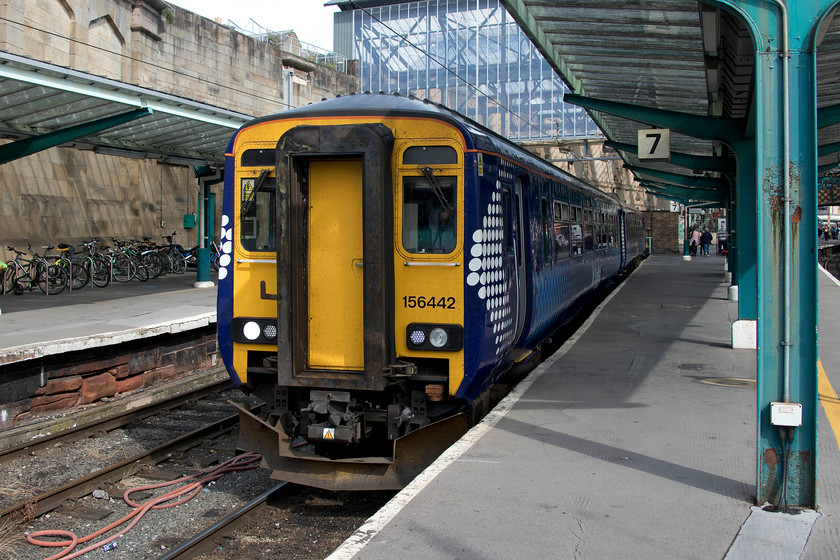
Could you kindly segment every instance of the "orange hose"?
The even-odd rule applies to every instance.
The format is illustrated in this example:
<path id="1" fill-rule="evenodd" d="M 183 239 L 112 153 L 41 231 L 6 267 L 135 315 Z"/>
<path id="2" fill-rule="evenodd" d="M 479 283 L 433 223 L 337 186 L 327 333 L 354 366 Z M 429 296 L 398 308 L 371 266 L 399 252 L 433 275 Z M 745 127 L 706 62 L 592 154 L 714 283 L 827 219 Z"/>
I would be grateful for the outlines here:
<path id="1" fill-rule="evenodd" d="M 170 508 L 185 503 L 197 495 L 206 483 L 219 479 L 226 473 L 256 468 L 262 456 L 254 453 L 245 453 L 222 463 L 212 470 L 167 482 L 137 487 L 125 491 L 123 497 L 125 502 L 135 509 L 131 513 L 99 530 L 82 538 L 69 531 L 57 530 L 39 530 L 26 535 L 26 540 L 33 545 L 45 547 L 67 547 L 63 550 L 44 560 L 70 560 L 111 542 L 127 533 L 149 510 Z M 143 504 L 139 504 L 130 499 L 129 495 L 137 491 L 161 488 L 193 479 L 198 479 L 191 483 L 151 499 Z M 127 526 L 117 533 L 107 538 L 68 555 L 77 545 L 86 542 L 112 530 L 130 520 Z M 59 541 L 50 541 L 40 540 L 36 537 L 66 537 L 71 540 Z M 175 498 L 181 498 L 174 502 L 168 503 Z"/>

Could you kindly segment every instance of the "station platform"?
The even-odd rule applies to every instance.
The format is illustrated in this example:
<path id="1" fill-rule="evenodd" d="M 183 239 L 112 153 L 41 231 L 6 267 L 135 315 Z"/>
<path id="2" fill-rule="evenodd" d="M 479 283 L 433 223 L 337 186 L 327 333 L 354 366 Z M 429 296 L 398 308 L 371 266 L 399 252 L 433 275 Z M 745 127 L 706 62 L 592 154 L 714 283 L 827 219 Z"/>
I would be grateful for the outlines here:
<path id="1" fill-rule="evenodd" d="M 193 288 L 196 278 L 195 271 L 188 271 L 182 275 L 168 275 L 146 282 L 114 283 L 104 288 L 88 287 L 72 292 L 66 290 L 59 294 L 47 296 L 38 291 L 20 295 L 6 294 L 0 296 L 0 365 L 51 355 L 112 345 L 132 340 L 204 327 L 216 321 L 216 288 Z"/>
<path id="2" fill-rule="evenodd" d="M 586 558 L 711 559 L 836 558 L 840 549 L 840 448 L 826 416 L 826 403 L 838 404 L 828 384 L 820 384 L 819 511 L 807 510 L 798 514 L 770 513 L 755 507 L 756 449 L 755 350 L 731 349 L 731 324 L 737 317 L 737 303 L 728 301 L 722 257 L 696 257 L 686 263 L 680 255 L 652 255 L 557 353 L 537 368 L 481 422 L 337 549 L 327 560 L 377 560 L 405 555 L 437 559 Z M 821 272 L 819 281 L 821 322 L 829 328 L 834 322 L 833 310 L 840 309 L 840 286 Z M 828 335 L 820 349 L 830 383 L 840 387 L 840 351 Z"/>

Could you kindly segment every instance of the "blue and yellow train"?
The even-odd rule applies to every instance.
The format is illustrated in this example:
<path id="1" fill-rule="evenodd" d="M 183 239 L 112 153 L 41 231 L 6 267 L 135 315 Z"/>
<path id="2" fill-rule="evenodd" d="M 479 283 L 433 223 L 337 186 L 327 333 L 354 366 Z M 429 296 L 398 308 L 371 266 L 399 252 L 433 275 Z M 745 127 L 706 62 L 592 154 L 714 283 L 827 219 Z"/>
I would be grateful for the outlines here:
<path id="1" fill-rule="evenodd" d="M 218 307 L 219 347 L 232 379 L 267 403 L 258 415 L 241 409 L 243 445 L 261 454 L 278 479 L 336 489 L 400 488 L 465 430 L 465 418 L 476 420 L 486 411 L 490 386 L 577 311 L 589 294 L 614 277 L 645 251 L 643 216 L 472 121 L 431 102 L 385 94 L 363 94 L 336 98 L 252 121 L 235 133 L 226 155 Z"/>

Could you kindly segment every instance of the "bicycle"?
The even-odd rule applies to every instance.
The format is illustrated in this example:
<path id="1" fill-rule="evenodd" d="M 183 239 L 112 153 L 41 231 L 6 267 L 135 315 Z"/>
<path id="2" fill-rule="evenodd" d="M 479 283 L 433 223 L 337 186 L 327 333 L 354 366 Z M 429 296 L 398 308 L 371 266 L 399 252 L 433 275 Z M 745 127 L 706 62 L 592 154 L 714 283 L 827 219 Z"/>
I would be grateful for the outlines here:
<path id="1" fill-rule="evenodd" d="M 110 271 L 112 280 L 122 283 L 128 282 L 135 276 L 136 270 L 136 265 L 129 256 L 110 246 L 102 246 L 101 249 L 107 251 L 107 256 L 110 262 Z"/>
<path id="2" fill-rule="evenodd" d="M 165 271 L 170 271 L 176 274 L 182 274 L 186 271 L 187 265 L 187 260 L 180 245 L 174 244 L 173 239 L 177 232 L 174 232 L 170 235 L 162 236 L 169 243 L 159 248 L 159 252 L 165 257 L 164 261 Z"/>
<path id="3" fill-rule="evenodd" d="M 68 287 L 70 291 L 82 289 L 90 283 L 90 276 L 89 272 L 84 266 L 82 261 L 79 256 L 74 254 L 73 246 L 65 243 L 60 243 L 57 247 L 60 255 L 44 255 L 48 259 L 54 259 L 54 264 L 64 269 L 68 275 Z"/>
<path id="4" fill-rule="evenodd" d="M 6 281 L 5 276 L 12 270 L 11 286 L 12 292 L 16 295 L 22 295 L 26 290 L 34 291 L 36 285 L 44 293 L 48 295 L 54 295 L 63 291 L 67 284 L 67 271 L 51 263 L 45 258 L 37 254 L 29 244 L 29 250 L 33 257 L 28 260 L 23 258 L 26 253 L 18 250 L 11 246 L 7 246 L 8 250 L 16 254 L 14 259 L 7 264 L 8 268 L 4 277 L 4 286 Z M 50 250 L 52 245 L 44 248 Z"/>
<path id="5" fill-rule="evenodd" d="M 86 253 L 83 258 L 84 266 L 87 270 L 94 286 L 102 288 L 108 286 L 111 281 L 111 268 L 109 258 L 95 249 L 95 245 L 99 242 L 95 237 L 91 241 L 81 244 Z"/>
<path id="6" fill-rule="evenodd" d="M 218 271 L 220 266 L 219 261 L 221 254 L 220 245 L 214 241 L 216 240 L 211 240 L 210 248 L 211 252 L 210 257 L 210 263 L 214 271 Z"/>
<path id="7" fill-rule="evenodd" d="M 125 242 L 120 242 L 115 238 L 111 238 L 117 247 L 117 251 L 122 254 L 127 256 L 133 264 L 134 269 L 133 276 L 129 279 L 134 278 L 146 283 L 150 276 L 149 270 L 144 261 L 140 252 L 136 247 L 137 240 L 132 240 Z"/>

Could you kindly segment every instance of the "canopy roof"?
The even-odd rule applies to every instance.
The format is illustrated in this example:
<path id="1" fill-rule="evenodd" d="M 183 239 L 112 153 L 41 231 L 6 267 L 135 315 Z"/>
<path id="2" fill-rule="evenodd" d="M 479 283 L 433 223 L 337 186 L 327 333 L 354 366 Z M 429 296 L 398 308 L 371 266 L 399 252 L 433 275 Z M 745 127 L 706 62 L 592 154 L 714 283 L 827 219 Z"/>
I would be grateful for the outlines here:
<path id="1" fill-rule="evenodd" d="M 709 128 L 727 125 L 749 131 L 754 114 L 752 93 L 755 83 L 755 48 L 751 34 L 736 16 L 707 4 L 683 0 L 501 0 L 505 6 L 572 90 L 567 100 L 585 106 L 637 177 L 652 192 L 688 203 L 718 199 L 706 190 L 727 192 L 733 163 L 728 148 L 719 141 L 703 139 L 738 132 L 715 130 L 713 135 Z M 833 17 L 823 27 L 824 35 L 818 43 L 817 76 L 818 106 L 821 118 L 840 102 L 840 87 L 835 78 L 840 67 L 840 23 Z M 650 128 L 654 120 L 645 108 L 675 112 L 668 121 L 668 113 L 657 113 L 658 123 L 671 122 L 692 135 L 671 132 L 671 160 L 663 162 L 640 160 L 636 151 L 638 130 Z M 830 172 L 838 163 L 840 125 L 830 125 L 819 129 L 819 161 L 822 174 L 820 204 L 840 203 L 840 196 L 834 196 Z M 594 100 L 606 100 L 620 104 L 599 103 Z"/>
<path id="2" fill-rule="evenodd" d="M 62 145 L 139 158 L 156 158 L 173 163 L 200 165 L 223 163 L 225 148 L 235 129 L 250 120 L 251 116 L 93 75 L 7 53 L 0 53 L 0 136 L 18 141 L 0 147 L 0 164 L 54 145 Z"/>

